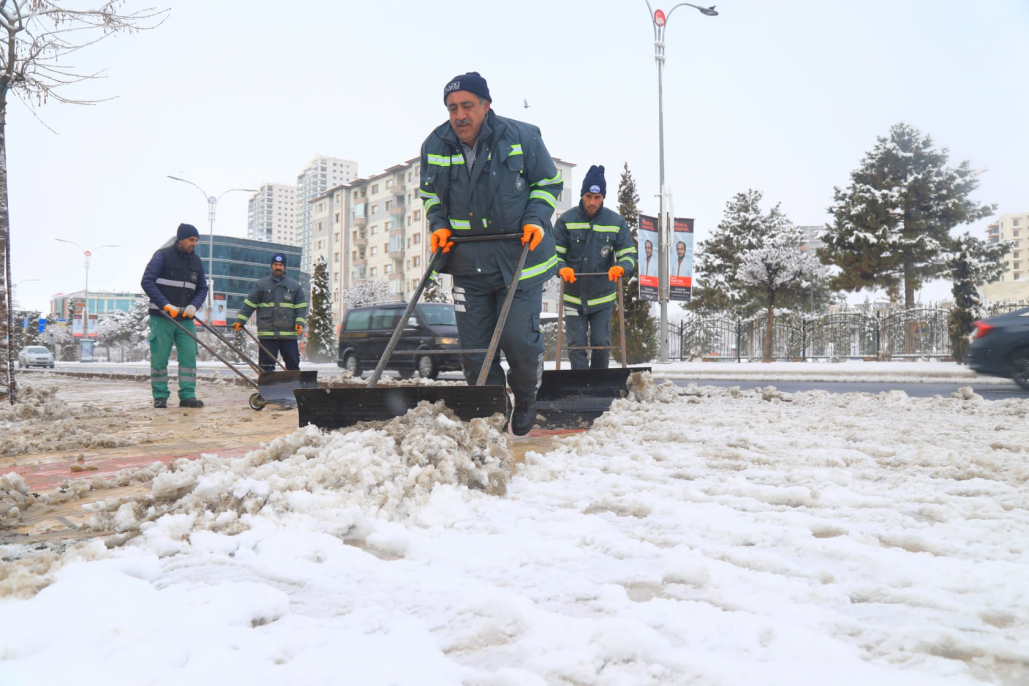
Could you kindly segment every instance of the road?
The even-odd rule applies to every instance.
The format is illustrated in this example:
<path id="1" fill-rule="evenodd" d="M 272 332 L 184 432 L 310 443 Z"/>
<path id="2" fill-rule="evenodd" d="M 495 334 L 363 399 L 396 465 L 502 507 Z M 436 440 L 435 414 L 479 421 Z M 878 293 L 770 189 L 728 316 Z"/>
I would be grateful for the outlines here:
<path id="1" fill-rule="evenodd" d="M 774 386 L 778 391 L 792 393 L 800 391 L 823 390 L 833 393 L 843 393 L 862 392 L 875 394 L 893 390 L 900 390 L 912 397 L 932 397 L 936 395 L 948 397 L 959 388 L 969 386 L 986 400 L 1002 400 L 1016 398 L 1029 399 L 1029 391 L 1022 389 L 1013 382 L 1009 385 L 993 384 L 983 384 L 977 385 L 973 382 L 929 383 L 905 382 L 862 382 L 842 381 L 838 382 L 816 381 L 752 380 L 704 379 L 671 379 L 677 386 L 686 386 L 692 383 L 726 388 L 737 386 L 744 390 L 760 387 Z"/>
<path id="2" fill-rule="evenodd" d="M 699 379 L 676 378 L 671 379 L 676 385 L 685 386 L 691 383 L 728 388 L 734 385 L 746 390 L 758 387 L 775 386 L 778 390 L 789 393 L 812 390 L 823 390 L 833 393 L 845 393 L 856 392 L 877 393 L 900 389 L 912 397 L 931 397 L 937 395 L 948 397 L 960 387 L 971 386 L 976 393 L 989 400 L 1000 400 L 1016 398 L 1029 399 L 1029 391 L 1022 389 L 1014 383 L 977 383 L 973 381 L 959 380 L 951 382 L 924 382 L 871 381 L 865 382 L 845 381 L 724 379 Z M 96 363 L 92 364 L 57 364 L 57 371 L 85 371 L 105 373 L 149 374 L 149 365 L 145 363 L 133 365 Z M 233 372 L 222 366 L 200 368 L 202 374 L 216 373 L 228 377 L 234 376 Z M 440 374 L 440 379 L 459 380 L 463 377 L 459 372 Z M 31 369 L 18 371 L 36 373 L 50 370 Z M 327 374 L 336 371 L 327 371 L 323 365 L 317 368 Z M 241 371 L 248 373 L 249 369 L 241 366 Z M 665 380 L 658 374 L 655 378 L 661 381 Z M 309 368 L 302 363 L 301 369 Z"/>

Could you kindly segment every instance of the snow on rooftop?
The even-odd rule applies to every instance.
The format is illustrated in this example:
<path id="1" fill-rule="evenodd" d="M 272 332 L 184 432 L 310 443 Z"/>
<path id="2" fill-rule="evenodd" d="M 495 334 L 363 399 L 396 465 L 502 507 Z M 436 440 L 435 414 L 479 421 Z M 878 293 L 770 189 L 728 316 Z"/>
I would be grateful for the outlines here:
<path id="1" fill-rule="evenodd" d="M 1029 682 L 1029 400 L 984 401 L 968 389 L 950 398 L 913 399 L 901 392 L 838 395 L 655 385 L 640 377 L 627 400 L 621 400 L 587 432 L 564 439 L 548 453 L 530 451 L 509 477 L 510 444 L 493 419 L 464 425 L 428 406 L 390 423 L 324 434 L 306 427 L 234 461 L 210 457 L 153 469 L 151 494 L 93 506 L 95 527 L 121 533 L 62 549 L 0 548 L 0 683 L 453 684 L 487 686 L 534 684 L 1019 684 Z M 6 483 L 9 505 L 18 484 Z"/>

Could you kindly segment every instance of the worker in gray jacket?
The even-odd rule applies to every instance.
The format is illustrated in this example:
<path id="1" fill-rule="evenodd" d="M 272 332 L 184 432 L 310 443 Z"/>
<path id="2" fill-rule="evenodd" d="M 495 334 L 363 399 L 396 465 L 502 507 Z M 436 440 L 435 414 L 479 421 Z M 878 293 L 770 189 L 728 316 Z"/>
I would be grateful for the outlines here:
<path id="1" fill-rule="evenodd" d="M 302 285 L 297 281 L 285 275 L 286 266 L 284 254 L 276 253 L 271 262 L 271 274 L 255 282 L 238 313 L 233 328 L 236 332 L 244 326 L 255 309 L 257 313 L 258 338 L 268 353 L 262 348 L 259 352 L 259 364 L 264 371 L 274 371 L 276 358 L 281 355 L 287 370 L 299 370 L 300 355 L 299 342 L 305 326 L 308 305 Z"/>
<path id="2" fill-rule="evenodd" d="M 512 305 L 499 342 L 511 370 L 506 377 L 498 359 L 491 360 L 487 385 L 510 385 L 516 400 L 511 418 L 511 431 L 520 436 L 528 432 L 535 417 L 534 403 L 543 368 L 544 343 L 539 324 L 544 283 L 554 275 L 557 263 L 550 220 L 564 183 L 535 126 L 496 115 L 491 108 L 491 98 L 486 81 L 476 71 L 454 77 L 444 88 L 443 98 L 451 119 L 432 131 L 421 147 L 421 193 L 431 234 L 431 251 L 442 248 L 447 260 L 439 270 L 453 275 L 453 295 L 462 349 L 488 349 L 502 305 L 513 280 L 523 244 L 531 248 L 518 281 Z M 450 237 L 501 234 L 522 233 L 521 240 L 454 244 Z M 469 383 L 475 383 L 485 357 L 483 353 L 462 355 L 463 370 Z"/>
<path id="3" fill-rule="evenodd" d="M 617 297 L 618 277 L 631 277 L 636 265 L 637 251 L 628 225 L 619 214 L 603 206 L 606 190 L 604 167 L 593 165 L 584 178 L 579 205 L 562 214 L 555 224 L 555 242 L 560 276 L 566 281 L 564 296 L 566 338 L 568 347 L 611 346 L 610 328 L 613 310 Z M 588 360 L 586 350 L 568 350 L 572 369 L 604 369 L 609 366 L 609 350 L 592 350 Z M 606 272 L 606 276 L 577 278 L 576 273 L 595 273 Z"/>

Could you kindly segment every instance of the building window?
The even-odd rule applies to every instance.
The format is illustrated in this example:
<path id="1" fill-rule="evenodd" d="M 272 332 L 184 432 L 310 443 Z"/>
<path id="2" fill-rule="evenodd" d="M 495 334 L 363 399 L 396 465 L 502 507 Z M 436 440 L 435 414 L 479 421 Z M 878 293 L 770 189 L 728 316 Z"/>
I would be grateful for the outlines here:
<path id="1" fill-rule="evenodd" d="M 373 236 L 377 235 L 378 231 L 378 227 L 379 226 L 375 225 L 371 227 L 370 235 L 374 235 Z"/>
<path id="2" fill-rule="evenodd" d="M 373 195 L 378 193 L 379 192 L 379 188 L 378 184 L 374 184 L 371 188 L 371 192 Z"/>
<path id="3" fill-rule="evenodd" d="M 385 208 L 384 206 L 385 211 L 388 211 L 392 209 L 393 202 L 391 201 L 385 201 Z"/>
<path id="4" fill-rule="evenodd" d="M 420 256 L 416 256 L 412 258 L 412 266 L 415 267 L 419 267 L 420 265 Z"/>
<path id="5" fill-rule="evenodd" d="M 371 206 L 371 212 L 369 212 L 373 215 L 377 214 L 378 210 L 378 204 L 376 203 Z"/>
<path id="6" fill-rule="evenodd" d="M 388 189 L 392 188 L 392 187 L 394 183 L 393 179 L 387 179 L 385 186 L 387 190 Z"/>
<path id="7" fill-rule="evenodd" d="M 413 236 L 413 240 L 415 244 L 419 244 L 420 242 L 420 234 L 416 234 Z"/>
<path id="8" fill-rule="evenodd" d="M 370 250 L 370 254 L 373 256 L 377 255 L 377 248 L 376 246 L 372 246 Z"/>
<path id="9" fill-rule="evenodd" d="M 1014 238 L 1018 238 L 1020 235 L 1020 231 L 1018 230 L 1013 230 L 1012 234 Z"/>
<path id="10" fill-rule="evenodd" d="M 407 248 L 410 248 L 411 246 L 411 239 L 409 236 L 407 239 Z"/>
<path id="11" fill-rule="evenodd" d="M 1016 218 L 1017 219 L 1013 219 L 1012 224 L 1014 227 L 1018 227 L 1020 224 L 1020 220 Z"/>
<path id="12" fill-rule="evenodd" d="M 384 274 L 390 274 L 392 270 L 392 265 L 388 264 L 384 266 Z"/>
<path id="13" fill-rule="evenodd" d="M 417 210 L 413 212 L 413 218 L 415 221 L 419 221 L 421 217 L 421 212 Z"/>
<path id="14" fill-rule="evenodd" d="M 377 268 L 373 267 L 369 269 L 369 276 L 374 279 L 377 275 Z"/>

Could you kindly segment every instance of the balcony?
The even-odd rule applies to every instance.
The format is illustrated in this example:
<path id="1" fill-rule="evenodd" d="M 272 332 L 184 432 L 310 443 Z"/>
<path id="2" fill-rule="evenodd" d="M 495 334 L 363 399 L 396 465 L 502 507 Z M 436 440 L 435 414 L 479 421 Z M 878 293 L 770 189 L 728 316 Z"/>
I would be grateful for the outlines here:
<path id="1" fill-rule="evenodd" d="M 402 215 L 406 213 L 407 209 L 405 204 L 401 202 L 396 202 L 393 207 L 389 211 L 391 215 Z"/>
<path id="2" fill-rule="evenodd" d="M 361 248 L 367 247 L 368 241 L 367 234 L 360 232 L 357 236 L 353 241 L 354 247 Z"/>
<path id="3" fill-rule="evenodd" d="M 395 281 L 405 281 L 405 276 L 403 272 L 395 272 L 389 273 L 388 280 L 392 282 Z"/>
<path id="4" fill-rule="evenodd" d="M 391 259 L 395 261 L 403 261 L 405 256 L 405 252 L 403 248 L 400 248 L 395 250 L 390 250 L 387 255 Z"/>
<path id="5" fill-rule="evenodd" d="M 407 189 L 404 184 L 395 184 L 387 189 L 387 192 L 397 195 L 402 196 L 406 193 Z"/>
<path id="6" fill-rule="evenodd" d="M 367 265 L 367 260 L 364 255 L 352 259 L 352 267 L 363 267 Z"/>

